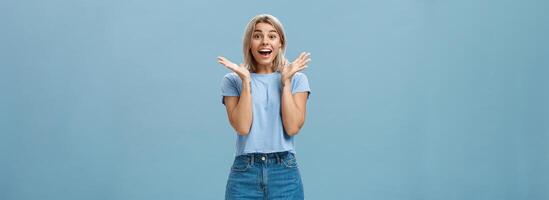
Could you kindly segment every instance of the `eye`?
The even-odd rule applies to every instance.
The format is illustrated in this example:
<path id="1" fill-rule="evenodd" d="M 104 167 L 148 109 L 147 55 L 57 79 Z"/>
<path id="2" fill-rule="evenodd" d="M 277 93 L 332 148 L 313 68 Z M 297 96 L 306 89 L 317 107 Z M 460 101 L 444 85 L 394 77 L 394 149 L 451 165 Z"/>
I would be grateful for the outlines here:
<path id="1" fill-rule="evenodd" d="M 255 34 L 251 37 L 254 39 L 258 39 L 262 37 L 258 34 Z"/>
<path id="2" fill-rule="evenodd" d="M 272 39 L 276 39 L 277 37 L 277 35 L 270 35 L 269 38 Z"/>

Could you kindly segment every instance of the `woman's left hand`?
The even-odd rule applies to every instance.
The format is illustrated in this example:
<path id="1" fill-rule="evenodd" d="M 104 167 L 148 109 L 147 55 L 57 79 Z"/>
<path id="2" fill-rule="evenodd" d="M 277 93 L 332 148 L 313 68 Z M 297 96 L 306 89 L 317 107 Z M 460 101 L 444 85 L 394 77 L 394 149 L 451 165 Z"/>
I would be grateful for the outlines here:
<path id="1" fill-rule="evenodd" d="M 285 83 L 285 81 L 291 81 L 292 76 L 297 72 L 302 70 L 308 67 L 307 65 L 310 60 L 310 53 L 306 52 L 302 52 L 292 63 L 288 64 L 286 59 L 286 61 L 281 71 L 281 79 L 282 83 Z"/>

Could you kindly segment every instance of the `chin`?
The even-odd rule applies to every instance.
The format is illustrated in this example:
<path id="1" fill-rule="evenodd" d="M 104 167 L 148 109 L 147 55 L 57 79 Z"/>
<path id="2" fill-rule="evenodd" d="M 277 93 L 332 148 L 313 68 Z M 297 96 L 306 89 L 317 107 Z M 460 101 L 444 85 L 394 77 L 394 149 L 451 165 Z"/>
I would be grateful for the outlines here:
<path id="1" fill-rule="evenodd" d="M 267 61 L 265 62 L 257 62 L 259 66 L 260 65 L 264 66 L 268 66 L 274 63 L 271 61 Z"/>
<path id="2" fill-rule="evenodd" d="M 274 59 L 270 59 L 266 60 L 262 59 L 256 59 L 254 58 L 257 64 L 257 65 L 266 66 L 273 64 Z"/>

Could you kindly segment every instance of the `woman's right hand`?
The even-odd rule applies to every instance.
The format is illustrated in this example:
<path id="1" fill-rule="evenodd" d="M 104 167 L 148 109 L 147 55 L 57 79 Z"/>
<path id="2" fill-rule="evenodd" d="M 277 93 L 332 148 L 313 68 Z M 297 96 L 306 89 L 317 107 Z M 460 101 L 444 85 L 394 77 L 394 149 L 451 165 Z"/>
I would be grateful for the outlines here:
<path id="1" fill-rule="evenodd" d="M 221 56 L 218 56 L 218 63 L 222 64 L 223 65 L 230 70 L 236 73 L 243 81 L 250 80 L 250 73 L 249 71 L 243 64 L 237 65 L 229 60 Z"/>

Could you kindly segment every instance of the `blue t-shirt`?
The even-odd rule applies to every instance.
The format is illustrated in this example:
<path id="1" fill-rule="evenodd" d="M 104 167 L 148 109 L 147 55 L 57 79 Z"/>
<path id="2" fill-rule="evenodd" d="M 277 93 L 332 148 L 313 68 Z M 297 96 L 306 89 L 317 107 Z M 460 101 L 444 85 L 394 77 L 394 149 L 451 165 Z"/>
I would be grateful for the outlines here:
<path id="1" fill-rule="evenodd" d="M 293 137 L 287 135 L 283 127 L 281 113 L 281 95 L 282 89 L 281 80 L 281 76 L 279 72 L 275 72 L 268 74 L 261 74 L 251 73 L 252 118 L 252 123 L 250 131 L 247 136 L 242 136 L 237 134 L 236 147 L 236 156 L 251 153 L 268 153 L 285 151 L 289 151 L 295 153 Z M 224 105 L 223 96 L 240 96 L 242 88 L 242 81 L 236 73 L 228 73 L 223 77 L 221 87 L 222 102 Z M 307 76 L 303 73 L 297 72 L 292 78 L 292 94 L 299 92 L 310 92 Z"/>

